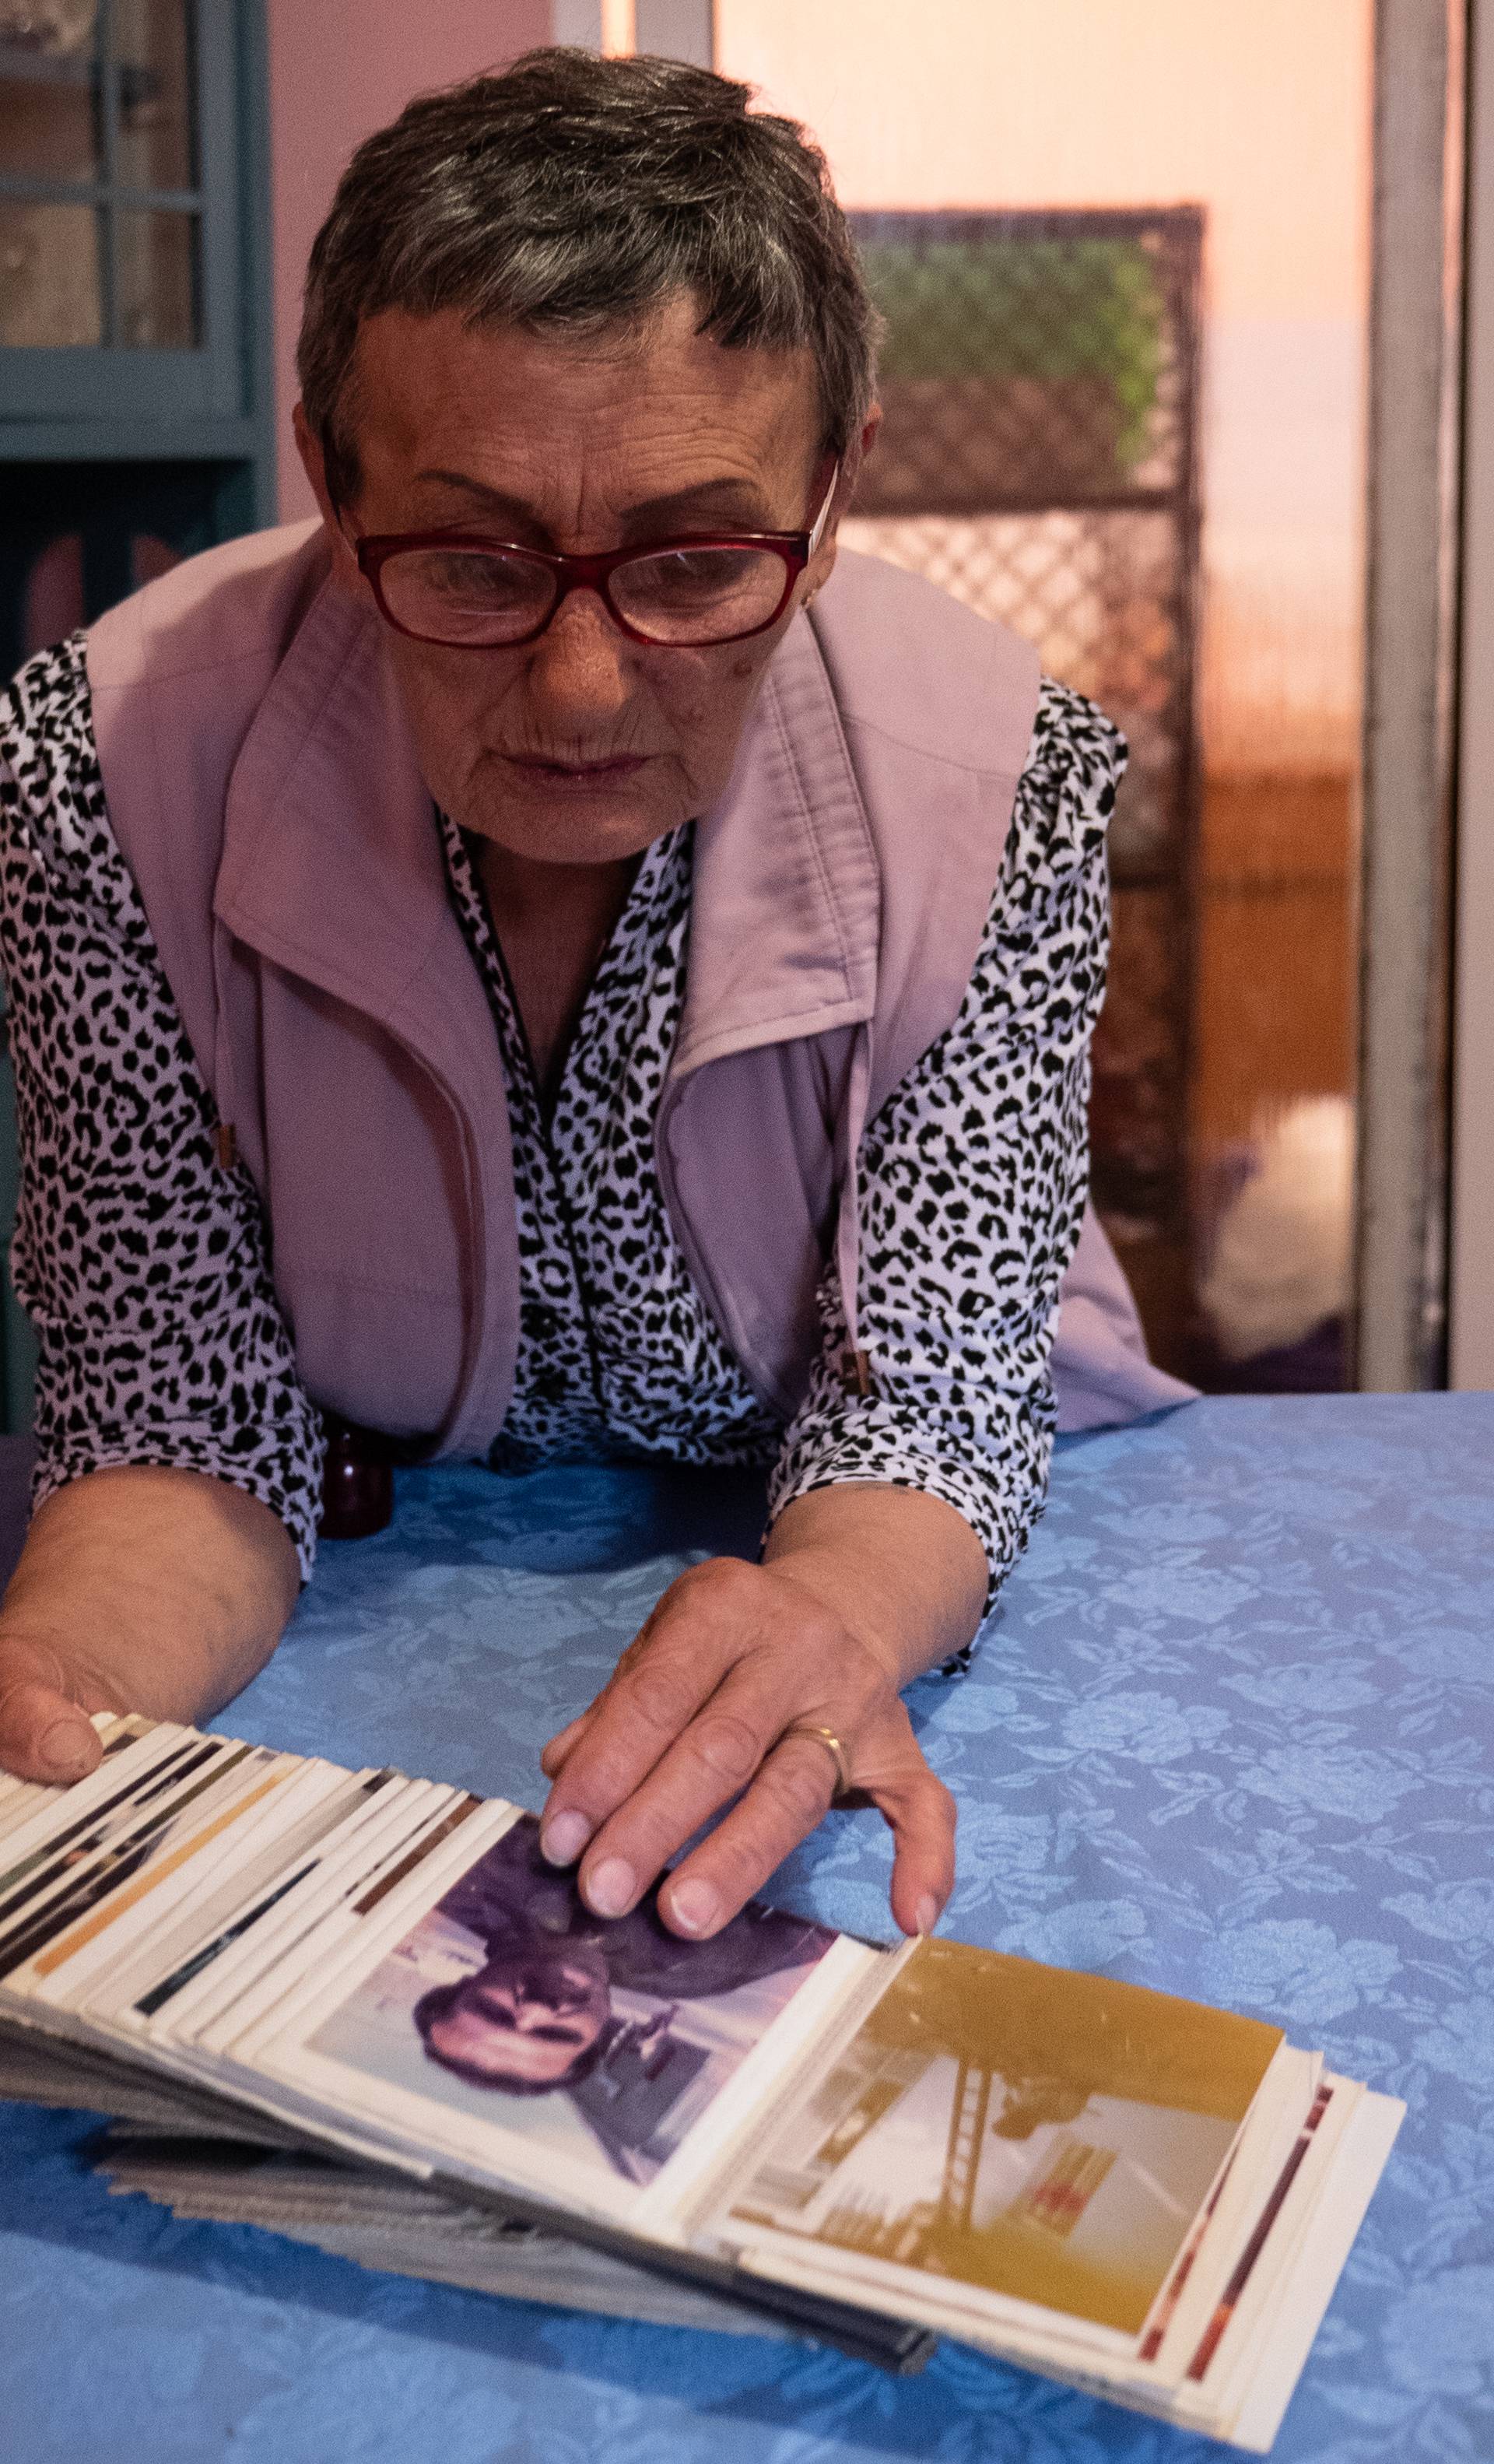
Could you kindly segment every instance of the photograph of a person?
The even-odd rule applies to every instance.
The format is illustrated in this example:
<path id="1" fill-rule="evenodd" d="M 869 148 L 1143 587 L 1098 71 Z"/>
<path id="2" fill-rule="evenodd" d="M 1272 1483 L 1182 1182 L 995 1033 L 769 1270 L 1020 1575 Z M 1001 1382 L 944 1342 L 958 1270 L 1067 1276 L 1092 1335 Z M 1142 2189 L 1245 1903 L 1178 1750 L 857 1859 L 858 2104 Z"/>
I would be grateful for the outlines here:
<path id="1" fill-rule="evenodd" d="M 665 1928 L 651 1895 L 626 1917 L 602 1921 L 585 1908 L 572 1878 L 543 1860 L 536 1819 L 526 1815 L 473 1864 L 313 2036 L 309 2049 L 489 2123 L 591 2160 L 640 2186 L 655 2175 L 838 1937 L 825 1927 L 751 1903 L 712 1940 L 692 1946 Z"/>

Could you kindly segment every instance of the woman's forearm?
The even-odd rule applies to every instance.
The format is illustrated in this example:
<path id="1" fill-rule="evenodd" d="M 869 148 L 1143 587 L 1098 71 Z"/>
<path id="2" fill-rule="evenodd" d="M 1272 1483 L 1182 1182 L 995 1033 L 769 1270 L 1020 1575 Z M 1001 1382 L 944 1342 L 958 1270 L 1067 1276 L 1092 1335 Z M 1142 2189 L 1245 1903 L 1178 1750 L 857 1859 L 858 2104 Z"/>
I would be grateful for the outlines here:
<path id="1" fill-rule="evenodd" d="M 99 1757 L 86 1713 L 111 1708 L 188 1720 L 203 1718 L 234 1694 L 269 1660 L 297 1596 L 299 1578 L 295 1548 L 273 1510 L 227 1483 L 198 1472 L 119 1466 L 89 1473 L 45 1500 L 33 1522 L 23 1555 L 0 1608 L 0 1765 L 28 1777 L 54 1781 L 79 1777 Z"/>
<path id="2" fill-rule="evenodd" d="M 941 1498 L 889 1485 L 844 1483 L 810 1491 L 784 1507 L 769 1530 L 763 1561 L 802 1583 L 879 1653 L 900 1686 L 962 1648 L 976 1631 L 984 1606 L 989 1575 L 983 1549 L 968 1522 Z"/>

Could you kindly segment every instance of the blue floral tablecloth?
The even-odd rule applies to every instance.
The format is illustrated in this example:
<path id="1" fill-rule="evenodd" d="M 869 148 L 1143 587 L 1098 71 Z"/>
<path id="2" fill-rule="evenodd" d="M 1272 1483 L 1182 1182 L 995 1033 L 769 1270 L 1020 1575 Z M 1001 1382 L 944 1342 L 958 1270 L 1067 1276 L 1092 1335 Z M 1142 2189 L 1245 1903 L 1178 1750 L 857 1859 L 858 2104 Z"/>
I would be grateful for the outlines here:
<path id="1" fill-rule="evenodd" d="M 913 1689 L 924 1749 L 961 1802 L 961 1877 L 946 1928 L 962 1937 L 1273 2015 L 1344 2069 L 1407 2099 L 1411 2114 L 1277 2445 L 1281 2459 L 1488 2464 L 1494 2439 L 1494 1397 L 1224 1399 L 1061 1447 L 1048 1512 L 965 1682 Z M 0 2112 L 0 2453 L 16 2464 L 819 2464 L 819 2458 L 1189 2464 L 1219 2450 L 951 2349 L 910 2382 L 812 2349 L 612 2324 L 374 2276 L 249 2229 L 179 2225 L 140 2200 L 109 2201 L 78 2153 L 92 2123 L 16 2106 Z M 473 1470 L 405 1475 L 394 1528 L 373 1542 L 329 1550 L 282 1652 L 227 1717 L 238 1733 L 354 1763 L 383 1761 L 538 1803 L 540 1743 L 599 1683 L 666 1581 L 692 1554 L 755 1550 L 761 1500 L 748 1481 L 579 1469 L 508 1483 Z M 887 1854 L 875 1815 L 837 1815 L 781 1875 L 776 1898 L 841 1925 L 884 1932 Z"/>

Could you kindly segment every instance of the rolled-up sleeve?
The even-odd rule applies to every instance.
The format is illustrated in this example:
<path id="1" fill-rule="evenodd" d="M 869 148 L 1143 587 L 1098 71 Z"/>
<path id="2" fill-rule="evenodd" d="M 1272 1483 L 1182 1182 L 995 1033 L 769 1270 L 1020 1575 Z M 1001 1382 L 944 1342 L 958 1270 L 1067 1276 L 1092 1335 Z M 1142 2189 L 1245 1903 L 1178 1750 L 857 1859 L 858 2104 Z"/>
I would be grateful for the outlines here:
<path id="1" fill-rule="evenodd" d="M 1113 727 L 1081 695 L 1045 684 L 998 886 L 964 1002 L 952 1025 L 894 1090 L 866 1132 L 861 1152 L 859 1329 L 874 1387 L 868 1397 L 846 1395 L 837 1367 L 846 1336 L 839 1283 L 832 1267 L 818 1295 L 825 1339 L 803 1401 L 788 1430 L 770 1485 L 770 1512 L 813 1490 L 845 1483 L 889 1484 L 939 1496 L 962 1515 L 983 1544 L 990 1572 L 987 1611 L 1043 1508 L 1055 1417 L 1048 1363 L 1061 1280 L 1077 1243 L 1087 1192 L 1090 1035 L 1103 999 L 1109 912 L 1105 838 L 1126 748 Z"/>
<path id="2" fill-rule="evenodd" d="M 0 961 L 7 981 L 9 1044 L 14 1073 L 22 1185 L 11 1259 L 13 1286 L 37 1333 L 35 1503 L 88 1471 L 123 1464 L 190 1469 L 229 1482 L 266 1504 L 286 1526 L 306 1576 L 315 1558 L 322 1444 L 319 1419 L 300 1380 L 270 1273 L 267 1222 L 249 1175 L 217 1160 L 214 1110 L 157 955 L 139 892 L 111 831 L 94 747 L 83 645 L 77 640 L 33 659 L 0 700 Z"/>

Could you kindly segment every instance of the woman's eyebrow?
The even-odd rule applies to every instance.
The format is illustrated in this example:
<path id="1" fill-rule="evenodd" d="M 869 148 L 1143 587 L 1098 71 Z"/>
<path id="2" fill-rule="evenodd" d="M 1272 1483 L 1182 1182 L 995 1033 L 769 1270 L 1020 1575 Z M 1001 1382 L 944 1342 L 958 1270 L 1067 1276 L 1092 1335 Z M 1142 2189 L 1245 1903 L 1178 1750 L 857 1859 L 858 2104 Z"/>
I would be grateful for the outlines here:
<path id="1" fill-rule="evenodd" d="M 710 520 L 757 530 L 773 525 L 753 483 L 725 475 L 640 502 L 621 514 L 619 527 L 624 534 L 644 539 Z M 417 483 L 443 487 L 461 493 L 489 518 L 496 517 L 515 531 L 549 538 L 548 528 L 533 505 L 466 474 L 440 469 L 425 469 L 416 473 Z"/>
<path id="2" fill-rule="evenodd" d="M 414 475 L 416 485 L 436 486 L 461 494 L 486 516 L 496 517 L 515 532 L 530 532 L 545 536 L 544 526 L 534 510 L 521 500 L 464 474 L 440 469 L 423 469 Z"/>
<path id="3" fill-rule="evenodd" d="M 648 500 L 627 510 L 622 517 L 625 527 L 654 531 L 709 517 L 756 528 L 769 527 L 770 517 L 751 481 L 724 477 L 701 482 L 690 488 Z"/>

